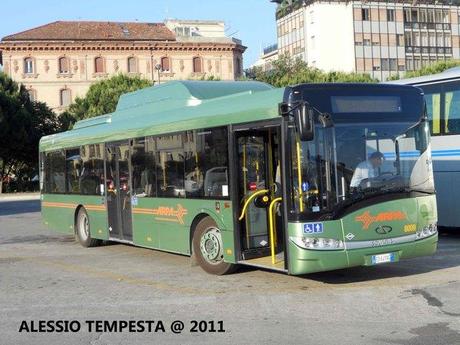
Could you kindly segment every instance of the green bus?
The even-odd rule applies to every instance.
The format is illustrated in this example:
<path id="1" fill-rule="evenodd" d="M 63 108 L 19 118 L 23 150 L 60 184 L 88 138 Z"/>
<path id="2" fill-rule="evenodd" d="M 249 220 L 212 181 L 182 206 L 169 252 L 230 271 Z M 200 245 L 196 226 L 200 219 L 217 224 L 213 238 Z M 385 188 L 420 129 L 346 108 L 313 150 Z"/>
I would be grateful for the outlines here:
<path id="1" fill-rule="evenodd" d="M 42 138 L 40 142 L 40 177 L 42 214 L 45 224 L 57 231 L 74 235 L 83 246 L 92 247 L 107 241 L 114 241 L 191 256 L 207 273 L 222 274 L 231 272 L 239 265 L 247 265 L 285 272 L 292 275 L 397 261 L 401 259 L 434 254 L 437 246 L 437 214 L 431 158 L 429 131 L 422 90 L 411 86 L 354 84 L 304 84 L 283 88 L 275 88 L 260 82 L 229 82 L 175 81 L 123 95 L 113 113 L 77 122 L 72 130 Z"/>

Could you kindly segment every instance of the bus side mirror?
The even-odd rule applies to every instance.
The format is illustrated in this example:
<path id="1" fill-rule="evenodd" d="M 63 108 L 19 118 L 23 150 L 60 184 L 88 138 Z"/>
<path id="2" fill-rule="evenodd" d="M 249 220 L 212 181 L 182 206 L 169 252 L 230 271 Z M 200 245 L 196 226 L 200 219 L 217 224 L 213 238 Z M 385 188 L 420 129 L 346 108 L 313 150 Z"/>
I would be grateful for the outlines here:
<path id="1" fill-rule="evenodd" d="M 314 111 L 310 106 L 306 104 L 301 104 L 295 111 L 294 118 L 295 122 L 301 141 L 309 141 L 313 140 L 314 136 Z"/>

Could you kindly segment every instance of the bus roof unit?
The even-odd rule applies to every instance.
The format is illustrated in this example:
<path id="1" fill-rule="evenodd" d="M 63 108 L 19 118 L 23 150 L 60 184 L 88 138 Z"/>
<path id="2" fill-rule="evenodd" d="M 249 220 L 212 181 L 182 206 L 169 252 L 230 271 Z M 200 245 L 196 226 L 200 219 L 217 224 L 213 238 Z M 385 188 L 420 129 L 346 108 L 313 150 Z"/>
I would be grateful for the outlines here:
<path id="1" fill-rule="evenodd" d="M 42 138 L 40 142 L 40 150 L 45 151 L 51 148 L 56 149 L 86 144 L 90 144 L 165 133 L 173 133 L 180 130 L 199 128 L 206 128 L 234 123 L 242 123 L 262 119 L 278 117 L 278 103 L 282 101 L 284 89 L 276 89 L 269 85 L 264 83 L 249 81 L 240 82 L 202 81 L 175 81 L 156 86 L 147 88 L 121 96 L 115 112 L 77 122 L 72 130 Z"/>

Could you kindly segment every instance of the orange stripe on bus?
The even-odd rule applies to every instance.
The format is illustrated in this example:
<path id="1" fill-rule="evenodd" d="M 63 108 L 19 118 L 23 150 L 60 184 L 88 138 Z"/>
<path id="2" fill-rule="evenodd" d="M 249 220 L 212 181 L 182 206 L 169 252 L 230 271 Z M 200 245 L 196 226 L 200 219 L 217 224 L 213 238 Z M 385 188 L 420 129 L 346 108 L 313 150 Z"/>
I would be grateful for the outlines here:
<path id="1" fill-rule="evenodd" d="M 76 208 L 78 204 L 65 203 L 53 202 L 42 202 L 42 206 L 45 207 L 65 208 Z M 85 208 L 91 211 L 105 211 L 106 209 L 105 205 L 84 205 Z"/>

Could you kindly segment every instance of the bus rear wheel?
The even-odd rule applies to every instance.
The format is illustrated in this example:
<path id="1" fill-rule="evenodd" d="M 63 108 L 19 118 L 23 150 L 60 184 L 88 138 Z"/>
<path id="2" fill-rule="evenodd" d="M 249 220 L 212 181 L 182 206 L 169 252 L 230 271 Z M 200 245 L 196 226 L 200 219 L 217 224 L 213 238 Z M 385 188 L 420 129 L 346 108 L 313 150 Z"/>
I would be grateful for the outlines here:
<path id="1" fill-rule="evenodd" d="M 193 248 L 193 252 L 199 265 L 208 273 L 218 275 L 222 275 L 230 273 L 234 271 L 237 265 L 225 262 L 224 263 L 223 246 L 221 231 L 211 217 L 205 217 L 196 225 L 192 242 Z"/>
<path id="2" fill-rule="evenodd" d="M 80 244 L 84 247 L 93 247 L 97 246 L 101 244 L 101 240 L 92 238 L 91 235 L 89 218 L 85 208 L 81 207 L 78 212 L 76 222 L 76 236 Z"/>

